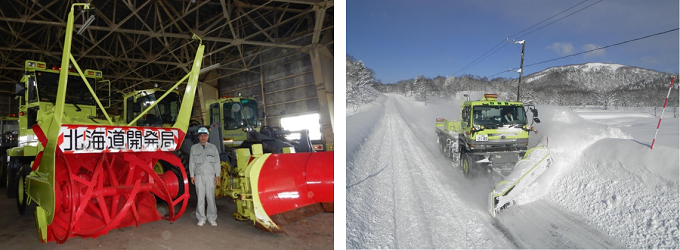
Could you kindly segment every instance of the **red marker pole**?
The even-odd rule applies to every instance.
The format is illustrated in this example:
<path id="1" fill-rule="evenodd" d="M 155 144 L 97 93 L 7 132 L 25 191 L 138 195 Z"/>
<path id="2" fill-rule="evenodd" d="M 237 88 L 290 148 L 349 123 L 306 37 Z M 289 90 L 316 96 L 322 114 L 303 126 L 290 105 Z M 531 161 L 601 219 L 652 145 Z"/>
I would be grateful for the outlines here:
<path id="1" fill-rule="evenodd" d="M 661 120 L 663 117 L 667 103 L 669 95 L 670 95 L 675 77 L 673 77 L 671 82 L 667 96 L 665 101 L 664 104 L 661 116 L 657 125 L 657 130 L 656 130 L 654 138 L 650 147 L 650 149 L 653 149 L 653 146 L 660 126 Z"/>

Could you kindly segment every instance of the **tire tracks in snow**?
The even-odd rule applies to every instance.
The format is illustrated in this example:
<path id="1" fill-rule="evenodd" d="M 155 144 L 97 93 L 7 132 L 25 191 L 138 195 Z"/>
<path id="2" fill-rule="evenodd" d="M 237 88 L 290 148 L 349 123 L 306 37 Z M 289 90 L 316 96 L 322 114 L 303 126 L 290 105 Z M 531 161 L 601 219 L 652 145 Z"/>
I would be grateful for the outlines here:
<path id="1" fill-rule="evenodd" d="M 437 175 L 442 171 L 455 171 L 448 165 L 440 167 L 439 161 L 432 161 L 432 153 L 424 150 L 425 146 L 406 122 L 397 106 L 395 98 L 391 97 L 385 104 L 385 115 L 381 118 L 371 134 L 348 167 L 347 210 L 347 248 L 497 248 L 512 245 L 489 221 L 488 216 L 475 209 L 471 210 L 450 188 L 450 183 L 442 183 Z M 391 171 L 378 170 L 375 166 L 386 166 Z"/>
<path id="2" fill-rule="evenodd" d="M 497 181 L 481 176 L 471 179 L 464 179 L 458 169 L 451 168 L 450 160 L 439 154 L 431 124 L 432 120 L 426 112 L 432 107 L 425 107 L 406 98 L 388 94 L 387 100 L 384 104 L 384 112 L 348 165 L 347 172 L 347 248 L 601 248 L 622 247 L 621 243 L 550 201 L 541 199 L 506 210 L 496 219 L 491 218 L 486 211 L 486 196 Z"/>
<path id="3" fill-rule="evenodd" d="M 478 182 L 471 186 L 465 186 L 466 182 L 479 180 L 462 180 L 463 183 L 453 183 L 461 180 L 462 171 L 451 167 L 450 160 L 442 156 L 437 146 L 429 145 L 436 140 L 433 132 L 434 127 L 430 130 L 423 129 L 417 122 L 423 124 L 421 120 L 404 119 L 401 114 L 408 114 L 409 111 L 401 100 L 394 97 L 397 111 L 403 124 L 403 131 L 407 131 L 409 145 L 414 151 L 413 156 L 417 158 L 416 162 L 422 162 L 427 164 L 419 164 L 417 172 L 428 192 L 423 192 L 430 200 L 435 201 L 428 210 L 438 218 L 433 222 L 438 224 L 435 239 L 439 240 L 434 244 L 439 248 L 445 247 L 466 248 L 505 248 L 516 245 L 504 237 L 499 237 L 501 233 L 491 225 L 489 215 L 483 210 L 479 210 L 466 199 L 461 199 L 458 194 L 467 190 L 454 190 L 459 189 L 479 188 Z M 448 228 L 452 227 L 456 230 L 452 233 L 457 235 L 452 243 L 450 236 L 452 232 Z M 426 135 L 427 130 L 432 132 L 431 136 Z"/>

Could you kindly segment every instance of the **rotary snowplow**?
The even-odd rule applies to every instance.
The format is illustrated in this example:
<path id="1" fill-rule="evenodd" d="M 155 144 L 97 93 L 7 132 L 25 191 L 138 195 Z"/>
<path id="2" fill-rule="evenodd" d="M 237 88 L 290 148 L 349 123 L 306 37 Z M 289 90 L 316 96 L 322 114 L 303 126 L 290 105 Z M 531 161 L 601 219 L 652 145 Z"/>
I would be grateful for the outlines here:
<path id="1" fill-rule="evenodd" d="M 188 79 L 183 102 L 178 114 L 179 118 L 171 128 L 133 126 L 154 106 L 148 107 L 129 123 L 117 123 L 111 119 L 95 92 L 97 84 L 102 81 L 102 72 L 95 70 L 82 71 L 70 52 L 74 23 L 74 8 L 92 9 L 91 4 L 75 4 L 71 6 L 66 27 L 64 47 L 60 68 L 47 69 L 45 62 L 26 61 L 26 72 L 17 88 L 17 93 L 21 98 L 19 126 L 19 145 L 8 150 L 9 161 L 17 180 L 17 207 L 23 215 L 27 204 L 35 202 L 35 219 L 39 237 L 42 242 L 56 241 L 61 244 L 71 237 L 97 237 L 115 229 L 163 219 L 174 221 L 184 213 L 189 197 L 187 176 L 179 158 L 172 153 L 182 144 L 189 122 L 184 117 L 189 117 L 200 70 L 204 46 L 200 42 L 190 73 L 174 85 L 173 89 Z M 154 173 L 153 166 L 160 159 L 174 166 L 171 170 L 162 174 Z M 167 201 L 169 214 L 159 214 L 154 197 Z M 76 71 L 70 73 L 69 63 Z"/>
<path id="2" fill-rule="evenodd" d="M 297 141 L 286 140 L 283 135 L 292 132 L 261 125 L 258 115 L 258 107 L 255 99 L 246 97 L 231 97 L 206 102 L 207 115 L 211 121 L 209 142 L 223 147 L 219 147 L 222 168 L 220 183 L 216 186 L 215 197 L 227 197 L 233 199 L 238 211 L 231 216 L 238 220 L 252 220 L 255 226 L 266 231 L 277 233 L 282 232 L 281 226 L 294 221 L 323 212 L 334 212 L 334 163 L 333 152 L 313 152 L 311 143 L 306 131 L 301 131 L 301 138 Z M 196 127 L 191 126 L 181 149 L 188 156 L 192 142 L 197 142 Z"/>
<path id="3" fill-rule="evenodd" d="M 458 121 L 451 121 L 441 118 L 436 119 L 435 130 L 441 150 L 447 157 L 452 158 L 452 166 L 461 168 L 465 178 L 471 178 L 472 172 L 485 173 L 493 173 L 503 178 L 489 195 L 489 213 L 494 217 L 502 210 L 514 204 L 513 199 L 525 188 L 546 170 L 553 163 L 547 146 L 540 145 L 528 150 L 530 132 L 536 132 L 532 126 L 533 122 L 540 123 L 538 117 L 538 110 L 532 105 L 526 105 L 520 102 L 497 101 L 497 94 L 485 94 L 483 98 L 477 101 L 466 100 L 462 102 Z M 533 117 L 531 125 L 525 111 L 532 111 Z"/>
<path id="4" fill-rule="evenodd" d="M 255 226 L 266 231 L 277 233 L 282 232 L 281 226 L 294 221 L 320 213 L 334 211 L 334 183 L 333 152 L 317 152 L 295 153 L 293 148 L 285 148 L 282 154 L 263 153 L 261 144 L 254 144 L 250 148 L 236 148 L 237 167 L 232 168 L 227 161 L 222 161 L 222 179 L 216 189 L 216 196 L 229 197 L 233 199 L 237 206 L 237 212 L 231 215 L 238 220 L 252 220 Z"/>
<path id="5" fill-rule="evenodd" d="M 221 181 L 216 187 L 215 194 L 216 198 L 227 197 L 233 199 L 237 207 L 237 212 L 231 215 L 238 220 L 251 220 L 257 228 L 276 233 L 283 232 L 280 226 L 318 213 L 334 211 L 334 173 L 333 152 L 314 152 L 307 131 L 287 131 L 281 128 L 261 125 L 261 120 L 265 117 L 258 112 L 258 103 L 253 97 L 226 97 L 206 102 L 206 116 L 210 124 L 210 143 L 220 146 L 221 170 Z M 136 124 L 157 127 L 168 127 L 169 122 L 179 116 L 175 111 L 180 99 L 177 93 L 172 92 L 165 99 L 158 99 L 159 89 L 137 90 L 125 95 L 124 115 L 122 119 L 129 123 L 136 114 L 152 104 L 156 105 L 143 120 L 138 120 Z M 196 121 L 192 121 L 179 150 L 173 152 L 182 159 L 183 166 L 188 166 L 191 147 L 198 142 L 197 129 L 202 126 Z M 153 166 L 157 173 L 167 172 L 168 164 L 161 160 Z M 300 132 L 300 140 L 287 140 L 284 135 Z"/>
<path id="6" fill-rule="evenodd" d="M 219 148 L 222 168 L 220 183 L 216 186 L 215 195 L 217 199 L 225 197 L 233 199 L 237 207 L 237 212 L 231 215 L 238 220 L 251 220 L 256 227 L 270 232 L 279 233 L 284 231 L 280 227 L 291 222 L 323 212 L 334 212 L 334 173 L 333 152 L 313 152 L 309 138 L 306 131 L 302 131 L 300 140 L 294 141 L 286 140 L 283 135 L 293 132 L 261 125 L 258 115 L 258 106 L 255 99 L 247 97 L 230 97 L 206 102 L 207 116 L 210 122 L 210 143 L 225 146 Z M 150 120 L 148 115 L 143 124 L 159 127 L 168 127 L 166 121 L 178 115 L 172 112 L 165 112 L 175 105 L 178 98 L 172 93 L 165 99 L 156 99 L 157 89 L 136 91 L 125 95 L 125 114 L 136 115 L 142 109 L 134 106 L 154 103 L 165 108 L 157 109 L 154 113 L 163 115 L 151 117 L 169 117 L 161 120 Z M 184 166 L 188 166 L 188 160 L 191 146 L 198 142 L 197 131 L 200 126 L 193 120 L 180 149 L 175 152 L 182 160 Z M 167 164 L 159 160 L 154 168 L 158 174 L 167 171 Z M 124 121 L 132 122 L 130 115 L 124 115 Z"/>

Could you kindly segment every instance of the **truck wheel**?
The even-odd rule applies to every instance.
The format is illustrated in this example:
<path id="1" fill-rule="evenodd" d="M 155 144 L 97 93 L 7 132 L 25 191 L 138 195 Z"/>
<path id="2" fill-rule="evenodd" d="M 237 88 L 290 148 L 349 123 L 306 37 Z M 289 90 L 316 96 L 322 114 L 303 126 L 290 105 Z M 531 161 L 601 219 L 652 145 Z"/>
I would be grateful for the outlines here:
<path id="1" fill-rule="evenodd" d="M 6 184 L 7 177 L 6 176 L 6 169 L 7 169 L 6 165 L 7 165 L 6 159 L 6 155 L 3 150 L 1 154 L 0 152 L 0 186 L 5 186 Z"/>
<path id="2" fill-rule="evenodd" d="M 440 151 L 442 153 L 445 155 L 447 155 L 446 145 L 445 140 L 442 140 L 444 139 L 440 137 L 438 141 L 439 141 Z"/>
<path id="3" fill-rule="evenodd" d="M 463 169 L 463 173 L 465 178 L 468 179 L 470 178 L 470 170 L 472 166 L 473 168 L 474 163 L 472 160 L 472 156 L 468 154 L 461 154 L 461 160 Z"/>
<path id="4" fill-rule="evenodd" d="M 7 197 L 10 198 L 16 198 L 17 192 L 17 181 L 18 179 L 16 177 L 20 168 L 20 163 L 18 160 L 14 160 L 9 163 L 6 173 L 7 187 Z"/>
<path id="5" fill-rule="evenodd" d="M 29 165 L 25 165 L 18 171 L 17 178 L 17 206 L 20 215 L 24 215 L 26 207 L 28 200 L 28 196 L 26 192 L 25 191 L 25 177 L 30 173 L 30 169 Z"/>
<path id="6" fill-rule="evenodd" d="M 2 186 L 6 187 L 7 180 L 6 173 L 6 167 L 4 166 L 0 166 L 0 186 Z"/>

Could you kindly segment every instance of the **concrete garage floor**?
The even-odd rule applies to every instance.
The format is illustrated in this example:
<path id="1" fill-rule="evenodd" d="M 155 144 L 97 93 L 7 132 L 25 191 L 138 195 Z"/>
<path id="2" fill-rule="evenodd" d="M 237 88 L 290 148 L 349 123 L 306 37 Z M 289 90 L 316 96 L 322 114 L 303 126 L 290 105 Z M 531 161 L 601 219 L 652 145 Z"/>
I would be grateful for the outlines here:
<path id="1" fill-rule="evenodd" d="M 254 227 L 252 221 L 236 221 L 230 216 L 236 209 L 234 203 L 229 199 L 225 198 L 217 199 L 218 226 L 214 227 L 207 224 L 198 228 L 195 214 L 196 200 L 193 192 L 185 213 L 174 223 L 164 220 L 142 224 L 137 228 L 133 226 L 119 229 L 113 229 L 109 233 L 98 238 L 83 238 L 77 237 L 69 239 L 63 244 L 59 245 L 55 242 L 41 243 L 38 237 L 33 216 L 34 204 L 29 206 L 25 215 L 20 216 L 16 207 L 16 199 L 6 198 L 6 190 L 4 186 L 0 188 L 0 249 L 333 249 L 333 213 L 322 213 L 281 227 L 287 234 L 274 234 L 262 231 Z"/>

